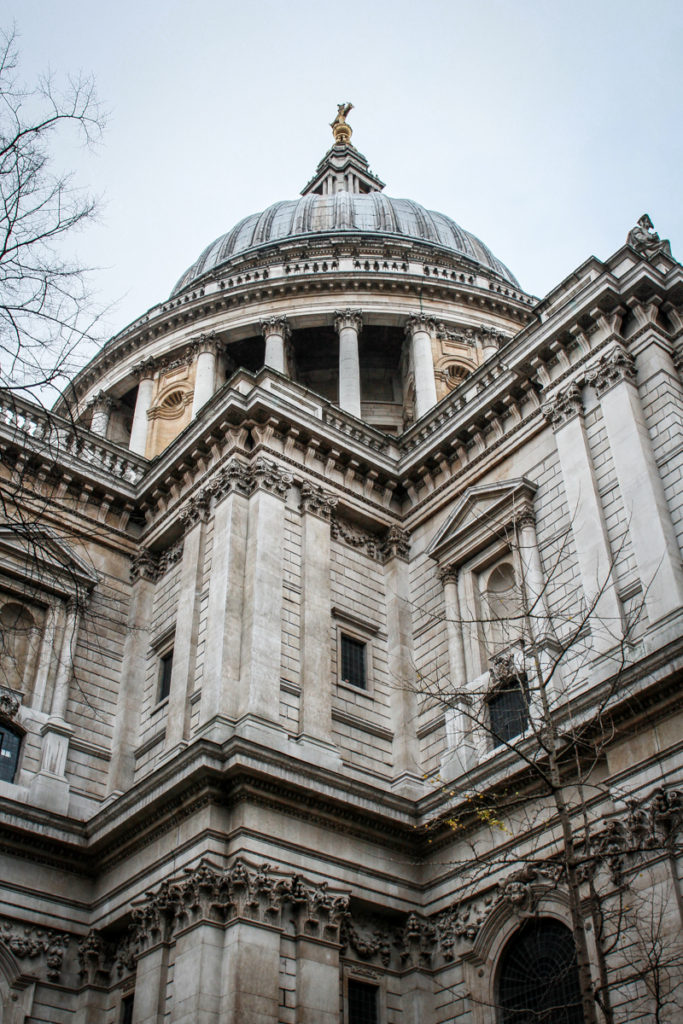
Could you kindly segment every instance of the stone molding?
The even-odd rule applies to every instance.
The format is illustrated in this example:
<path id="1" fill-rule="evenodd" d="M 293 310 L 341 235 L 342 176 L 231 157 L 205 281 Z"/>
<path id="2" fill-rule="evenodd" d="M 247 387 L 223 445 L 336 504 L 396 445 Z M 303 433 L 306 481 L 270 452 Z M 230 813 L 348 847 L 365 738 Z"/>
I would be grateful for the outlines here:
<path id="1" fill-rule="evenodd" d="M 542 413 L 555 432 L 558 430 L 573 418 L 583 414 L 583 401 L 581 388 L 576 382 L 572 382 L 563 389 L 555 393 L 550 400 L 542 405 Z"/>
<path id="2" fill-rule="evenodd" d="M 357 335 L 360 335 L 363 327 L 362 310 L 353 310 L 348 308 L 342 311 L 335 311 L 333 323 L 336 332 L 338 333 L 345 328 L 350 328 L 354 329 Z"/>
<path id="3" fill-rule="evenodd" d="M 45 967 L 47 978 L 53 981 L 59 980 L 61 974 L 65 952 L 69 944 L 70 935 L 47 928 L 40 928 L 30 925 L 19 925 L 8 920 L 1 920 L 0 925 L 0 940 L 13 954 L 19 960 L 29 959 L 36 960 L 40 958 Z"/>
<path id="4" fill-rule="evenodd" d="M 271 316 L 260 321 L 260 331 L 264 338 L 274 335 L 279 335 L 285 342 L 291 337 L 291 330 L 287 316 Z"/>
<path id="5" fill-rule="evenodd" d="M 328 522 L 330 521 L 338 502 L 338 498 L 317 485 L 304 481 L 301 487 L 301 499 L 299 507 L 302 514 L 311 513 Z"/>
<path id="6" fill-rule="evenodd" d="M 602 356 L 597 363 L 586 372 L 586 380 L 594 389 L 599 397 L 624 380 L 636 384 L 636 371 L 634 359 L 622 345 L 612 347 L 609 352 Z"/>

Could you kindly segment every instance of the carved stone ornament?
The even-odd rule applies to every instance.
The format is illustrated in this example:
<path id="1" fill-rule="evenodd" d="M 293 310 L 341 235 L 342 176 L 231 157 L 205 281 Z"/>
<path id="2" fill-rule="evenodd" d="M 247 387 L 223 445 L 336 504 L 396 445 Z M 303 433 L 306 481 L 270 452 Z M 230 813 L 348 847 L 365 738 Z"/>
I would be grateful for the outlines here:
<path id="1" fill-rule="evenodd" d="M 444 586 L 449 583 L 457 584 L 459 576 L 459 570 L 455 567 L 451 565 L 441 566 L 437 569 L 437 574 L 440 581 Z"/>
<path id="2" fill-rule="evenodd" d="M 348 913 L 349 899 L 347 894 L 330 892 L 327 883 L 309 883 L 300 874 L 276 875 L 267 863 L 254 868 L 239 858 L 229 868 L 223 869 L 204 859 L 195 868 L 186 868 L 182 877 L 165 881 L 132 908 L 132 924 L 115 949 L 113 960 L 119 974 L 134 969 L 138 958 L 153 941 L 171 939 L 177 929 L 202 920 L 224 925 L 240 918 L 279 928 L 287 921 L 296 933 L 314 936 L 335 943 L 339 941 L 340 924 Z M 82 963 L 86 970 L 90 957 L 102 963 L 107 949 L 89 936 L 84 947 Z"/>
<path id="3" fill-rule="evenodd" d="M 397 557 L 403 560 L 407 560 L 410 552 L 409 532 L 395 525 L 389 527 L 380 547 L 380 553 L 384 561 L 388 561 L 391 558 Z"/>
<path id="4" fill-rule="evenodd" d="M 354 329 L 357 335 L 360 335 L 363 323 L 361 310 L 353 310 L 348 308 L 343 311 L 335 311 L 334 318 L 334 327 L 337 333 L 346 328 L 350 328 Z"/>
<path id="5" fill-rule="evenodd" d="M 323 490 L 323 488 L 305 481 L 302 485 L 301 490 L 300 512 L 305 513 L 311 513 L 329 522 L 330 521 L 335 508 L 338 503 L 338 498 L 330 493 Z"/>
<path id="6" fill-rule="evenodd" d="M 31 926 L 20 926 L 12 922 L 5 920 L 0 923 L 0 940 L 19 960 L 44 958 L 47 978 L 54 981 L 59 979 L 61 972 L 65 953 L 69 943 L 69 935 L 49 929 L 42 929 Z"/>
<path id="7" fill-rule="evenodd" d="M 4 688 L 0 687 L 0 717 L 6 719 L 10 720 L 15 718 L 20 708 L 20 702 L 12 692 Z"/>
<path id="8" fill-rule="evenodd" d="M 132 371 L 138 380 L 149 379 L 153 379 L 159 367 L 159 360 L 150 357 L 141 361 L 132 368 Z"/>
<path id="9" fill-rule="evenodd" d="M 218 355 L 222 348 L 222 343 L 217 336 L 215 330 L 208 333 L 201 333 L 198 337 L 191 340 L 189 346 L 190 351 L 194 357 L 205 352 L 210 352 Z"/>
<path id="10" fill-rule="evenodd" d="M 153 552 L 146 548 L 142 548 L 131 558 L 130 573 L 131 582 L 141 579 L 146 579 L 155 582 L 159 579 L 174 565 L 181 559 L 183 550 L 183 540 L 182 538 L 161 552 Z"/>
<path id="11" fill-rule="evenodd" d="M 101 390 L 88 401 L 87 405 L 97 412 L 110 412 L 115 406 L 117 403 L 115 399 L 107 394 Z"/>
<path id="12" fill-rule="evenodd" d="M 597 394 L 601 396 L 613 387 L 625 380 L 635 383 L 636 379 L 635 363 L 631 355 L 621 346 L 615 346 L 606 354 L 586 373 L 586 381 L 594 388 Z"/>
<path id="13" fill-rule="evenodd" d="M 267 338 L 272 335 L 277 335 L 286 340 L 290 337 L 291 333 L 287 317 L 283 316 L 277 317 L 276 316 L 260 320 L 260 327 L 263 337 Z"/>
<path id="14" fill-rule="evenodd" d="M 554 430 L 558 430 L 571 419 L 583 413 L 583 402 L 581 389 L 576 383 L 572 383 L 563 390 L 556 393 L 552 399 L 542 405 L 542 412 L 546 419 L 552 426 Z"/>
<path id="15" fill-rule="evenodd" d="M 489 659 L 490 671 L 490 682 L 493 689 L 503 684 L 518 681 L 524 672 L 522 652 L 515 648 L 500 652 Z"/>
<path id="16" fill-rule="evenodd" d="M 646 213 L 639 218 L 637 225 L 630 230 L 627 237 L 627 243 L 646 259 L 652 260 L 661 254 L 671 256 L 670 241 L 662 240 L 654 229 L 650 216 Z"/>
<path id="17" fill-rule="evenodd" d="M 293 481 L 292 475 L 282 470 L 273 462 L 264 458 L 258 458 L 251 467 L 251 476 L 255 489 L 263 489 L 285 499 Z"/>
<path id="18" fill-rule="evenodd" d="M 191 529 L 199 522 L 207 522 L 210 514 L 210 494 L 204 490 L 191 497 L 184 507 L 180 510 L 178 518 L 184 531 L 186 532 Z"/>
<path id="19" fill-rule="evenodd" d="M 416 314 L 408 317 L 404 329 L 407 336 L 412 338 L 416 333 L 425 332 L 431 336 L 435 335 L 437 331 L 437 325 L 433 318 L 429 317 L 425 314 Z"/>

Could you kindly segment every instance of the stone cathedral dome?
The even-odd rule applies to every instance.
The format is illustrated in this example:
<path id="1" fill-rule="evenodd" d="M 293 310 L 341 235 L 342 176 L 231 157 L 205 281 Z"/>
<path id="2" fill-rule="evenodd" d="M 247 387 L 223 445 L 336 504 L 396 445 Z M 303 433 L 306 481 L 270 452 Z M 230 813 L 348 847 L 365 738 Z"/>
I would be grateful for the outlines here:
<path id="1" fill-rule="evenodd" d="M 262 247 L 291 240 L 301 241 L 309 237 L 344 235 L 353 232 L 424 243 L 466 258 L 492 271 L 516 287 L 520 286 L 510 271 L 482 241 L 444 214 L 429 210 L 413 200 L 392 198 L 377 190 L 355 193 L 345 190 L 329 194 L 306 193 L 297 200 L 276 202 L 263 211 L 247 216 L 230 230 L 213 241 L 181 277 L 172 292 L 173 297 L 208 273 L 221 267 L 238 255 L 243 256 Z"/>

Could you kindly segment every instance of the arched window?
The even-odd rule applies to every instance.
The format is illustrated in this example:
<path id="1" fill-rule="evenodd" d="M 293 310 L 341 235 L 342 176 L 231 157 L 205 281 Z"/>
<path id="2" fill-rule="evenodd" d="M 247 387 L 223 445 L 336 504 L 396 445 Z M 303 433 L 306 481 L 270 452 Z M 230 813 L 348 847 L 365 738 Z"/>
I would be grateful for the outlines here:
<path id="1" fill-rule="evenodd" d="M 500 959 L 497 984 L 498 1022 L 502 1024 L 584 1024 L 575 948 L 571 932 L 563 923 L 551 918 L 539 918 L 528 921 L 512 935 L 505 946 Z"/>

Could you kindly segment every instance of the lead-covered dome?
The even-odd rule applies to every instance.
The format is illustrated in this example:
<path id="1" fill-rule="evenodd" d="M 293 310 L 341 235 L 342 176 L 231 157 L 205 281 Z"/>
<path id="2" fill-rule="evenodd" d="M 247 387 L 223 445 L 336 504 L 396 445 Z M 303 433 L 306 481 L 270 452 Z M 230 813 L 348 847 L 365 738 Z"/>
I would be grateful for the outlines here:
<path id="1" fill-rule="evenodd" d="M 183 275 L 172 291 L 173 296 L 207 273 L 252 250 L 290 240 L 302 240 L 313 237 L 343 235 L 351 232 L 427 243 L 471 260 L 492 271 L 519 289 L 519 284 L 508 268 L 475 236 L 462 228 L 448 216 L 425 208 L 412 200 L 392 198 L 379 191 L 364 193 L 341 191 L 332 194 L 309 193 L 296 200 L 277 202 L 263 211 L 246 217 L 230 230 L 213 241 Z"/>

